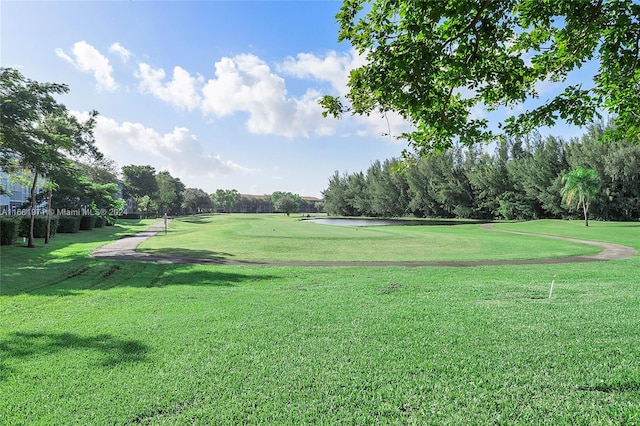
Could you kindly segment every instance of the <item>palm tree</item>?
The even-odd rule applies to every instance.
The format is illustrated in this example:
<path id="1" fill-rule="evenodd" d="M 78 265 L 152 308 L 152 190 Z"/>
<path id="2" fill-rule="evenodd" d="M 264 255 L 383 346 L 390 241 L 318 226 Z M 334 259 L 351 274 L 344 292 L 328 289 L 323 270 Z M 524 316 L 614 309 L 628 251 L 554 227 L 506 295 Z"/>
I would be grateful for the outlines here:
<path id="1" fill-rule="evenodd" d="M 561 191 L 567 205 L 572 207 L 577 198 L 577 203 L 576 208 L 582 207 L 585 220 L 585 226 L 588 226 L 588 211 L 592 196 L 596 195 L 599 190 L 599 181 L 597 171 L 592 169 L 586 169 L 581 166 L 564 175 L 562 179 L 564 186 Z"/>

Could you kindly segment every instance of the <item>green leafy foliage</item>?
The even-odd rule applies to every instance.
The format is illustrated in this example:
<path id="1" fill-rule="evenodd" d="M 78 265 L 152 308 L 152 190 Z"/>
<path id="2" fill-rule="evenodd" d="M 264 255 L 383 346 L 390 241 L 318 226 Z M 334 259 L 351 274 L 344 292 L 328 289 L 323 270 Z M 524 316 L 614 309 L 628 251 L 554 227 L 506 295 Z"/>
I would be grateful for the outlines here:
<path id="1" fill-rule="evenodd" d="M 401 216 L 409 213 L 421 217 L 452 217 L 486 219 L 516 219 L 567 218 L 575 215 L 562 200 L 563 176 L 570 170 L 583 166 L 597 171 L 602 190 L 590 195 L 590 209 L 593 217 L 604 220 L 638 220 L 640 216 L 640 146 L 619 141 L 601 142 L 608 128 L 600 125 L 590 127 L 583 137 L 567 141 L 554 137 L 542 138 L 538 133 L 506 139 L 492 155 L 473 148 L 454 147 L 439 154 L 415 158 L 409 161 L 389 160 L 382 163 L 375 161 L 366 172 L 336 173 L 329 178 L 328 188 L 324 192 L 326 210 L 330 215 L 351 216 Z"/>
<path id="2" fill-rule="evenodd" d="M 34 238 L 45 238 L 47 235 L 47 217 L 43 215 L 38 215 L 34 218 L 33 233 Z M 20 220 L 20 228 L 19 237 L 29 237 L 30 217 L 22 217 Z M 50 227 L 51 227 L 50 235 L 51 237 L 55 236 L 56 231 L 58 224 L 58 218 L 54 216 L 55 217 L 51 217 Z"/>
<path id="3" fill-rule="evenodd" d="M 549 2 L 534 0 L 427 0 L 345 0 L 336 18 L 340 26 L 338 38 L 351 43 L 358 52 L 366 56 L 367 62 L 351 72 L 345 101 L 328 95 L 318 100 L 326 115 L 340 116 L 346 112 L 361 115 L 376 112 L 396 111 L 414 126 L 414 130 L 402 135 L 418 154 L 443 151 L 457 142 L 467 146 L 500 139 L 505 136 L 525 134 L 541 126 L 550 126 L 561 120 L 574 125 L 585 125 L 599 119 L 602 110 L 615 118 L 616 124 L 608 133 L 609 137 L 634 142 L 640 141 L 640 82 L 640 4 L 631 0 L 564 0 Z M 569 74 L 591 60 L 598 62 L 598 71 L 586 85 L 569 85 L 558 96 L 541 102 L 534 108 L 514 115 L 501 124 L 499 133 L 491 130 L 486 119 L 473 118 L 472 108 L 482 107 L 490 111 L 503 107 L 512 108 L 521 106 L 526 100 L 539 98 L 536 84 L 545 81 L 564 82 Z"/>
<path id="4" fill-rule="evenodd" d="M 155 177 L 155 168 L 147 165 L 129 165 L 122 167 L 124 182 L 124 194 L 126 197 L 130 197 L 139 204 L 146 195 L 149 199 L 153 198 L 158 190 L 158 183 Z M 148 205 L 143 208 L 146 211 L 149 207 Z"/>
<path id="5" fill-rule="evenodd" d="M 232 212 L 237 203 L 241 200 L 242 196 L 237 190 L 233 189 L 227 190 L 221 189 L 217 189 L 216 192 L 210 195 L 210 199 L 213 206 L 218 207 L 218 206 L 223 208 L 225 212 L 229 213 Z"/>
<path id="6" fill-rule="evenodd" d="M 15 218 L 4 217 L 0 217 L 0 245 L 10 245 L 14 244 L 17 240 L 19 232 L 20 226 L 20 221 Z"/>
<path id="7" fill-rule="evenodd" d="M 600 187 L 597 171 L 590 169 L 586 169 L 583 167 L 579 167 L 564 175 L 562 179 L 564 186 L 561 192 L 568 206 L 576 205 L 577 208 L 582 207 L 585 221 L 585 226 L 588 226 L 588 212 L 592 197 L 599 191 Z"/>
<path id="8" fill-rule="evenodd" d="M 82 217 L 81 215 L 80 226 L 80 230 L 93 230 L 95 227 L 96 220 L 96 216 L 92 215 L 83 215 Z"/>
<path id="9" fill-rule="evenodd" d="M 204 211 L 208 211 L 212 206 L 211 198 L 208 194 L 201 189 L 197 188 L 186 188 L 182 194 L 183 201 L 182 202 L 182 207 L 188 214 L 193 214 Z"/>
<path id="10" fill-rule="evenodd" d="M 64 105 L 57 102 L 55 95 L 67 93 L 69 88 L 65 85 L 46 83 L 39 83 L 26 78 L 17 70 L 9 68 L 0 68 L 0 102 L 2 114 L 0 119 L 0 166 L 19 167 L 28 170 L 31 175 L 30 191 L 31 211 L 35 212 L 36 202 L 36 189 L 39 176 L 47 177 L 50 191 L 55 185 L 55 178 L 64 174 L 72 165 L 71 157 L 89 156 L 99 160 L 103 156 L 96 148 L 93 133 L 97 112 L 92 110 L 87 121 L 83 122 L 70 113 Z M 34 215 L 31 214 L 28 247 L 34 247 L 33 233 Z"/>
<path id="11" fill-rule="evenodd" d="M 60 216 L 58 220 L 58 224 L 57 231 L 59 233 L 77 233 L 80 229 L 81 216 Z"/>
<path id="12" fill-rule="evenodd" d="M 289 215 L 290 213 L 299 211 L 300 208 L 304 200 L 297 194 L 294 194 L 290 192 L 284 192 L 276 191 L 271 195 L 271 199 L 275 210 Z"/>
<path id="13" fill-rule="evenodd" d="M 179 178 L 175 178 L 166 171 L 160 171 L 155 176 L 157 187 L 156 199 L 160 214 L 176 214 L 180 212 L 183 196 L 182 194 L 185 189 L 185 185 L 181 182 Z"/>

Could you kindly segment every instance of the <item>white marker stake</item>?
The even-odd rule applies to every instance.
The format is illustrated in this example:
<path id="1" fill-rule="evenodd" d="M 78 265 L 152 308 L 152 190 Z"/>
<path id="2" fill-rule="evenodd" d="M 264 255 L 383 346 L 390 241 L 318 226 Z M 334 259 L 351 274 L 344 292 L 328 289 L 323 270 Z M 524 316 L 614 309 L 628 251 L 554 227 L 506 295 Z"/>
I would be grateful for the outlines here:
<path id="1" fill-rule="evenodd" d="M 555 281 L 555 279 L 553 280 L 552 281 L 549 294 L 549 298 L 551 298 L 552 297 L 553 289 Z"/>

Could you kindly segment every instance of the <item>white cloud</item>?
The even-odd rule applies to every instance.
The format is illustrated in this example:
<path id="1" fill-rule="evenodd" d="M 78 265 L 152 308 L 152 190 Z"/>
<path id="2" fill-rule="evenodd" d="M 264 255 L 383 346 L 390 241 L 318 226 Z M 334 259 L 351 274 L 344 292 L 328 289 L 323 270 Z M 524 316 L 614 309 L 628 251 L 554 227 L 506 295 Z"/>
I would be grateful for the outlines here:
<path id="1" fill-rule="evenodd" d="M 132 55 L 132 53 L 121 45 L 120 43 L 116 42 L 110 46 L 109 51 L 113 53 L 117 53 L 120 57 L 123 62 L 126 64 Z"/>
<path id="2" fill-rule="evenodd" d="M 341 121 L 322 116 L 323 111 L 316 101 L 329 90 L 342 95 L 346 94 L 349 71 L 364 64 L 367 58 L 352 49 L 347 52 L 330 51 L 324 55 L 302 53 L 288 57 L 274 68 L 254 54 L 242 54 L 232 57 L 224 57 L 215 63 L 215 76 L 207 80 L 200 74 L 191 74 L 180 66 L 175 66 L 170 77 L 163 68 L 154 68 L 146 63 L 138 62 L 134 75 L 138 82 L 138 90 L 187 111 L 199 110 L 206 116 L 220 118 L 240 113 L 247 113 L 246 127 L 249 132 L 256 134 L 283 136 L 289 138 L 334 135 L 338 130 L 341 134 L 378 135 L 389 132 L 394 136 L 408 129 L 407 124 L 397 114 L 389 113 L 383 119 L 377 114 L 361 117 L 345 117 Z M 107 58 L 84 40 L 74 43 L 70 53 L 56 48 L 56 54 L 82 72 L 93 73 L 99 87 L 106 90 L 115 90 L 119 87 L 112 75 L 113 69 Z M 305 92 L 298 96 L 289 96 L 285 76 L 309 81 Z M 122 61 L 126 63 L 135 56 L 117 41 L 109 47 L 109 52 L 119 55 Z M 332 89 L 326 88 L 328 82 Z"/>
<path id="3" fill-rule="evenodd" d="M 136 77 L 140 80 L 139 89 L 142 93 L 150 94 L 179 108 L 184 108 L 188 110 L 192 110 L 199 107 L 201 102 L 201 96 L 197 93 L 204 80 L 202 76 L 198 75 L 194 77 L 190 75 L 188 71 L 178 66 L 174 67 L 172 80 L 166 83 L 163 81 L 165 78 L 165 72 L 162 68 L 156 69 L 145 63 L 140 63 Z"/>
<path id="4" fill-rule="evenodd" d="M 111 91 L 117 90 L 118 86 L 113 77 L 113 69 L 108 59 L 99 52 L 96 48 L 84 41 L 80 41 L 73 44 L 71 51 L 73 58 L 59 48 L 55 50 L 57 56 L 71 64 L 77 69 L 86 73 L 92 73 L 97 82 L 100 89 Z"/>
<path id="5" fill-rule="evenodd" d="M 147 127 L 140 123 L 125 122 L 119 123 L 112 119 L 102 116 L 97 116 L 94 132 L 96 143 L 99 150 L 122 166 L 132 164 L 144 165 L 148 164 L 159 170 L 168 170 L 173 176 L 181 178 L 184 182 L 204 182 L 199 187 L 205 187 L 205 181 L 219 176 L 246 172 L 250 170 L 230 160 L 222 160 L 219 155 L 215 155 L 206 152 L 195 135 L 191 134 L 187 128 L 181 127 L 175 127 L 171 133 L 160 134 L 155 129 Z M 87 119 L 89 114 L 74 112 L 81 119 Z"/>
<path id="6" fill-rule="evenodd" d="M 334 132 L 335 121 L 323 118 L 321 114 L 322 110 L 317 103 L 320 93 L 310 88 L 304 95 L 298 98 L 288 97 L 284 78 L 273 73 L 268 65 L 255 55 L 243 54 L 232 58 L 224 57 L 215 64 L 215 79 L 209 79 L 202 90 L 203 95 L 202 108 L 203 113 L 223 117 L 240 111 L 250 114 L 246 123 L 250 132 L 258 134 L 273 134 L 292 138 L 298 136 L 308 137 L 312 135 L 330 134 Z"/>
<path id="7" fill-rule="evenodd" d="M 55 51 L 56 55 L 60 58 L 73 65 L 75 65 L 75 63 L 73 59 L 64 52 L 61 48 L 56 48 Z"/>
<path id="8" fill-rule="evenodd" d="M 320 57 L 310 53 L 300 53 L 295 57 L 289 57 L 277 68 L 284 73 L 302 79 L 308 79 L 310 78 L 331 83 L 332 87 L 339 93 L 343 95 L 347 90 L 347 84 L 350 71 L 362 65 L 366 62 L 366 57 L 357 53 L 353 48 L 348 52 L 338 53 L 334 51 L 330 51 L 325 57 Z"/>
<path id="9" fill-rule="evenodd" d="M 289 57 L 277 68 L 285 74 L 301 79 L 311 79 L 330 83 L 332 87 L 339 95 L 344 96 L 348 91 L 347 83 L 349 78 L 350 71 L 366 63 L 366 55 L 359 55 L 353 48 L 349 51 L 340 53 L 331 50 L 324 56 L 320 56 L 310 53 L 300 53 L 293 57 Z M 374 112 L 370 115 L 352 117 L 351 121 L 362 127 L 354 131 L 357 136 L 373 136 L 390 135 L 390 141 L 397 141 L 393 137 L 410 130 L 409 124 L 398 114 L 394 112 L 388 112 L 383 116 Z M 318 92 L 318 97 L 322 96 Z M 349 120 L 346 116 L 344 120 Z"/>

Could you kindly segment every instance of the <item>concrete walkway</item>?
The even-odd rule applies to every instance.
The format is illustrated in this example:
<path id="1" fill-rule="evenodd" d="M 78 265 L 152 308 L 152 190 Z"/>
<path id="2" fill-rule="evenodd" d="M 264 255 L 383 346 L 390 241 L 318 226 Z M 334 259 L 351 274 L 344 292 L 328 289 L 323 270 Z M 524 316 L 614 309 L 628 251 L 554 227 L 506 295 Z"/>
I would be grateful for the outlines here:
<path id="1" fill-rule="evenodd" d="M 146 230 L 131 236 L 127 236 L 98 248 L 91 253 L 91 257 L 108 259 L 131 260 L 156 260 L 154 259 L 147 259 L 144 254 L 136 251 L 137 247 L 144 241 L 150 237 L 160 232 L 164 231 L 164 219 L 155 222 Z"/>
<path id="2" fill-rule="evenodd" d="M 483 224 L 479 226 L 490 231 L 503 232 L 555 239 L 596 246 L 602 248 L 601 252 L 595 254 L 574 256 L 560 258 L 480 261 L 443 261 L 423 262 L 401 261 L 242 261 L 222 259 L 206 259 L 175 256 L 163 256 L 139 252 L 135 251 L 139 245 L 148 238 L 164 230 L 164 221 L 160 220 L 151 225 L 148 229 L 133 236 L 123 238 L 103 246 L 90 253 L 93 258 L 119 260 L 128 260 L 149 261 L 161 263 L 183 264 L 226 265 L 261 265 L 284 266 L 321 266 L 334 267 L 347 266 L 360 267 L 364 266 L 375 267 L 393 266 L 416 267 L 424 266 L 445 267 L 470 267 L 502 265 L 551 264 L 603 261 L 624 259 L 634 256 L 637 252 L 633 248 L 616 244 L 584 240 L 541 234 L 501 230 L 494 228 L 492 224 Z"/>

